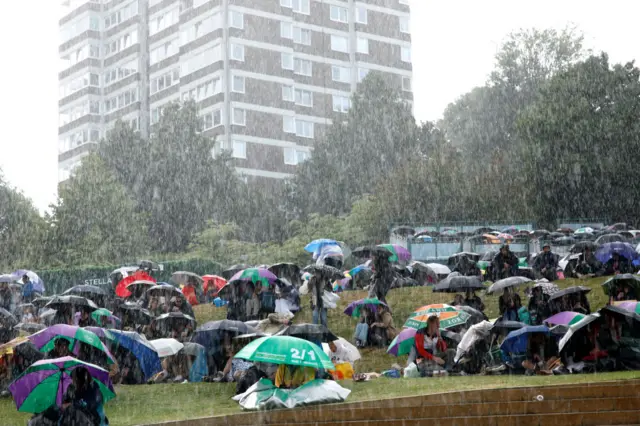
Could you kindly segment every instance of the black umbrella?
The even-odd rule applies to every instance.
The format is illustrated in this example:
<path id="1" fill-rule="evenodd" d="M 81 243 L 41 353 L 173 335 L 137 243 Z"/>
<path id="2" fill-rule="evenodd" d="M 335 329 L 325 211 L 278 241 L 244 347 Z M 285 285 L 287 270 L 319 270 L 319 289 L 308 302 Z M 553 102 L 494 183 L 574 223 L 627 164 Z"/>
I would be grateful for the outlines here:
<path id="1" fill-rule="evenodd" d="M 245 264 L 236 264 L 221 273 L 222 276 L 227 280 L 234 276 L 237 272 L 250 268 L 250 266 Z"/>
<path id="2" fill-rule="evenodd" d="M 11 327 L 18 323 L 18 322 L 14 315 L 5 309 L 4 308 L 0 308 L 0 320 L 3 324 L 7 324 L 8 327 Z"/>
<path id="3" fill-rule="evenodd" d="M 147 310 L 143 308 L 139 304 L 127 302 L 119 305 L 115 308 L 114 313 L 122 320 L 123 324 L 128 322 L 132 322 L 134 324 L 146 325 L 150 324 L 153 319 L 152 314 Z"/>
<path id="4" fill-rule="evenodd" d="M 32 303 L 37 309 L 41 309 L 45 307 L 54 297 L 52 296 L 42 296 L 44 297 L 40 297 L 33 300 Z"/>
<path id="5" fill-rule="evenodd" d="M 146 293 L 150 298 L 154 296 L 161 297 L 163 296 L 168 298 L 175 297 L 179 297 L 185 299 L 184 294 L 177 288 L 171 285 L 167 284 L 160 284 L 149 288 Z"/>
<path id="6" fill-rule="evenodd" d="M 453 265 L 457 264 L 461 257 L 466 257 L 474 262 L 478 262 L 480 259 L 480 254 L 471 252 L 460 252 L 452 255 L 448 258 L 447 264 L 449 265 Z"/>
<path id="7" fill-rule="evenodd" d="M 312 274 L 313 275 L 318 275 L 322 278 L 331 280 L 331 281 L 344 278 L 344 274 L 339 270 L 331 266 L 325 265 L 320 265 L 312 264 L 304 268 L 304 271 Z"/>
<path id="8" fill-rule="evenodd" d="M 611 305 L 607 305 L 599 311 L 600 315 L 605 315 L 612 316 L 620 320 L 626 321 L 631 325 L 633 329 L 640 328 L 640 315 L 632 311 L 627 310 L 622 308 L 618 306 Z"/>
<path id="9" fill-rule="evenodd" d="M 221 320 L 217 321 L 210 321 L 197 328 L 191 340 L 193 342 L 198 343 L 209 350 L 213 348 L 215 343 L 216 342 L 221 340 L 224 334 L 228 334 L 232 337 L 236 337 L 242 335 L 249 335 L 264 336 L 263 333 L 248 325 L 241 321 L 225 320 Z"/>
<path id="10" fill-rule="evenodd" d="M 194 356 L 198 356 L 198 355 L 204 348 L 203 346 L 197 343 L 191 342 L 187 342 L 189 343 L 185 343 L 183 349 L 179 352 L 185 355 Z"/>
<path id="11" fill-rule="evenodd" d="M 485 261 L 492 262 L 498 252 L 497 250 L 489 250 L 483 254 L 480 260 L 483 261 Z"/>
<path id="12" fill-rule="evenodd" d="M 457 310 L 463 311 L 471 315 L 471 319 L 468 323 L 476 324 L 485 320 L 486 320 L 486 316 L 480 311 L 472 307 L 464 305 L 456 306 Z"/>
<path id="13" fill-rule="evenodd" d="M 625 242 L 626 240 L 622 235 L 615 233 L 613 234 L 606 234 L 599 237 L 595 240 L 595 243 L 600 244 L 610 243 L 615 242 Z"/>
<path id="14" fill-rule="evenodd" d="M 395 228 L 393 228 L 391 232 L 397 235 L 405 236 L 408 235 L 413 235 L 416 233 L 415 229 L 409 226 L 399 226 Z"/>
<path id="15" fill-rule="evenodd" d="M 526 277 L 514 276 L 497 281 L 489 287 L 486 294 L 492 294 L 503 290 L 506 288 L 529 284 L 532 280 Z"/>
<path id="16" fill-rule="evenodd" d="M 583 293 L 585 294 L 591 291 L 592 290 L 588 287 L 582 286 L 573 286 L 555 292 L 551 295 L 549 300 L 552 300 L 560 298 L 566 295 L 579 293 Z"/>
<path id="17" fill-rule="evenodd" d="M 65 296 L 55 296 L 46 306 L 47 308 L 57 310 L 63 309 L 70 306 L 77 310 L 77 308 L 88 309 L 86 310 L 93 311 L 99 308 L 92 300 L 81 296 L 69 295 Z"/>
<path id="18" fill-rule="evenodd" d="M 90 285 L 78 285 L 73 287 L 72 287 L 65 291 L 62 295 L 75 295 L 85 297 L 92 298 L 92 296 L 103 296 L 101 297 L 108 296 L 107 291 L 102 288 L 96 286 Z"/>
<path id="19" fill-rule="evenodd" d="M 523 323 L 518 321 L 510 321 L 499 321 L 495 322 L 492 329 L 492 333 L 497 334 L 507 334 L 511 331 L 521 329 L 527 325 Z"/>
<path id="20" fill-rule="evenodd" d="M 637 290 L 640 289 L 640 277 L 636 275 L 630 274 L 620 274 L 612 277 L 602 284 L 605 294 L 609 295 L 612 289 L 618 289 L 622 288 L 627 285 Z"/>
<path id="21" fill-rule="evenodd" d="M 35 323 L 22 323 L 22 322 L 17 324 L 14 328 L 15 330 L 24 331 L 24 332 L 32 334 L 39 331 L 44 329 L 48 327 L 47 326 L 43 324 Z"/>
<path id="22" fill-rule="evenodd" d="M 290 336 L 299 338 L 313 342 L 318 342 L 326 343 L 338 340 L 338 337 L 329 330 L 326 326 L 318 324 L 310 324 L 307 323 L 303 324 L 298 324 L 292 325 L 276 333 L 276 335 Z"/>
<path id="23" fill-rule="evenodd" d="M 497 230 L 494 229 L 489 227 L 481 227 L 476 229 L 472 232 L 476 235 L 480 235 L 493 232 Z"/>
<path id="24" fill-rule="evenodd" d="M 159 316 L 154 319 L 154 322 L 159 325 L 163 325 L 184 324 L 185 326 L 189 324 L 195 325 L 195 319 L 192 317 L 181 312 L 170 312 Z"/>
<path id="25" fill-rule="evenodd" d="M 595 252 L 598 248 L 600 246 L 593 241 L 579 241 L 571 247 L 569 251 L 574 254 L 583 253 L 587 248 L 591 249 L 592 252 Z"/>
<path id="26" fill-rule="evenodd" d="M 286 279 L 291 283 L 297 287 L 302 286 L 301 277 L 301 272 L 300 267 L 292 263 L 279 263 L 269 266 L 268 270 L 278 277 Z"/>
<path id="27" fill-rule="evenodd" d="M 384 247 L 378 246 L 364 246 L 355 249 L 352 253 L 353 256 L 359 258 L 370 258 L 376 256 L 388 257 L 394 255 L 391 251 Z"/>
<path id="28" fill-rule="evenodd" d="M 456 276 L 450 276 L 440 282 L 433 287 L 433 292 L 440 292 L 453 293 L 464 292 L 468 290 L 474 291 L 484 289 L 484 286 L 478 276 L 466 276 L 458 275 Z"/>

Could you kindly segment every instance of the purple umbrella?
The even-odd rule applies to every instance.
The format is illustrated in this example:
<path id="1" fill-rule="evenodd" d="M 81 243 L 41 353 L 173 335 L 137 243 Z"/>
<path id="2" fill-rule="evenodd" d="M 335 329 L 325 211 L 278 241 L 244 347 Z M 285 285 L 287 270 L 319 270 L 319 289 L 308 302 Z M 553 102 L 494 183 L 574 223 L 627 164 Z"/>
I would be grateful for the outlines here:
<path id="1" fill-rule="evenodd" d="M 623 242 L 614 242 L 601 245 L 597 250 L 595 254 L 596 259 L 603 263 L 607 262 L 612 258 L 614 253 L 616 253 L 630 261 L 636 260 L 640 255 L 631 244 Z"/>
<path id="2" fill-rule="evenodd" d="M 394 339 L 391 343 L 387 351 L 387 353 L 397 356 L 408 354 L 415 342 L 415 335 L 418 330 L 411 328 L 404 328 Z"/>
<path id="3" fill-rule="evenodd" d="M 360 311 L 363 306 L 372 311 L 377 311 L 377 306 L 380 305 L 388 306 L 387 304 L 381 301 L 376 298 L 369 298 L 365 299 L 361 299 L 350 303 L 344 311 L 345 314 L 349 316 L 360 317 Z"/>
<path id="4" fill-rule="evenodd" d="M 395 261 L 408 262 L 411 258 L 411 253 L 404 247 L 398 244 L 382 244 L 378 247 L 382 247 L 392 252 L 393 256 L 388 259 L 392 262 Z M 394 259 L 395 256 L 398 259 Z"/>
<path id="5" fill-rule="evenodd" d="M 583 319 L 585 315 L 575 312 L 565 311 L 552 316 L 552 317 L 546 319 L 545 322 L 552 325 L 564 325 L 569 326 L 574 324 L 578 322 Z"/>
<path id="6" fill-rule="evenodd" d="M 62 357 L 62 358 L 43 360 L 35 362 L 17 379 L 8 387 L 13 397 L 19 412 L 40 413 L 54 405 L 61 407 L 66 390 L 72 382 L 71 373 L 75 368 L 86 368 L 102 394 L 104 403 L 116 396 L 108 371 L 92 364 L 86 363 L 71 357 Z"/>
<path id="7" fill-rule="evenodd" d="M 88 330 L 79 327 L 62 324 L 57 324 L 27 337 L 41 352 L 49 352 L 54 348 L 56 339 L 62 338 L 69 341 L 69 347 L 74 354 L 78 355 L 80 348 L 79 342 L 81 342 L 90 346 L 105 354 L 109 364 L 115 364 L 115 360 L 108 349 L 96 334 Z"/>

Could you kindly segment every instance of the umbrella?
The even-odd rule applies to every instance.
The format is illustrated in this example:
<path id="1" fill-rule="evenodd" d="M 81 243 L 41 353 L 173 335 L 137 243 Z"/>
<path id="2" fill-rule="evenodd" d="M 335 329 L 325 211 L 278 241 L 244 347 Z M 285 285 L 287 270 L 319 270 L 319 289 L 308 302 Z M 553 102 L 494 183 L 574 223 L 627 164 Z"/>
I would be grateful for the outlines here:
<path id="1" fill-rule="evenodd" d="M 476 344 L 476 343 L 489 337 L 494 326 L 493 324 L 487 321 L 481 321 L 480 323 L 472 325 L 459 342 L 456 348 L 456 354 L 453 361 L 456 363 L 460 362 L 462 358 L 469 354 L 471 350 Z"/>
<path id="2" fill-rule="evenodd" d="M 55 297 L 51 296 L 42 296 L 44 297 L 39 297 L 34 299 L 31 303 L 38 309 L 42 309 Z"/>
<path id="3" fill-rule="evenodd" d="M 502 332 L 503 334 L 507 334 L 513 330 L 517 330 L 526 326 L 526 324 L 518 321 L 501 320 L 503 321 L 497 321 L 492 325 L 494 325 L 493 330 L 496 332 Z"/>
<path id="4" fill-rule="evenodd" d="M 332 342 L 340 349 L 341 349 L 346 358 L 341 361 L 350 362 L 354 362 L 361 359 L 361 355 L 358 349 L 354 345 L 343 338 L 339 337 L 338 339 Z M 325 353 L 331 358 L 330 348 L 328 343 L 323 343 L 322 346 Z"/>
<path id="5" fill-rule="evenodd" d="M 582 227 L 574 231 L 574 234 L 583 234 L 587 233 L 590 234 L 594 233 L 595 230 L 593 228 L 589 227 Z"/>
<path id="6" fill-rule="evenodd" d="M 126 266 L 118 268 L 111 272 L 109 276 L 111 277 L 115 276 L 119 274 L 124 278 L 135 272 L 139 270 L 139 266 Z"/>
<path id="7" fill-rule="evenodd" d="M 585 317 L 586 315 L 574 312 L 564 311 L 550 317 L 545 320 L 546 323 L 552 325 L 561 325 L 570 326 L 577 323 Z"/>
<path id="8" fill-rule="evenodd" d="M 394 228 L 393 228 L 391 232 L 401 236 L 406 235 L 414 235 L 416 232 L 414 228 L 409 226 L 399 226 Z"/>
<path id="9" fill-rule="evenodd" d="M 461 252 L 453 254 L 449 257 L 447 261 L 447 265 L 456 265 L 460 258 L 465 257 L 473 261 L 474 262 L 476 262 L 480 260 L 480 254 L 475 253 L 471 252 Z"/>
<path id="10" fill-rule="evenodd" d="M 204 292 L 207 293 L 210 289 L 211 285 L 211 289 L 215 289 L 214 296 L 217 296 L 218 292 L 227 284 L 227 280 L 220 276 L 214 275 L 205 275 L 202 277 L 204 281 L 203 288 Z"/>
<path id="11" fill-rule="evenodd" d="M 629 274 L 620 274 L 612 277 L 602 284 L 603 289 L 606 295 L 610 295 L 610 291 L 621 288 L 627 285 L 636 289 L 640 289 L 640 279 L 637 275 Z"/>
<path id="12" fill-rule="evenodd" d="M 349 283 L 352 279 L 351 277 L 347 277 L 342 279 L 334 281 L 333 286 L 333 291 L 336 292 L 343 291 L 349 284 Z"/>
<path id="13" fill-rule="evenodd" d="M 43 358 L 44 356 L 28 339 L 27 337 L 17 337 L 12 340 L 0 346 L 0 358 L 6 355 L 18 354 L 23 357 L 25 365 L 28 365 Z"/>
<path id="14" fill-rule="evenodd" d="M 320 275 L 322 279 L 328 279 L 331 281 L 344 278 L 344 274 L 336 268 L 328 265 L 319 265 L 313 264 L 305 267 L 302 271 L 308 272 L 315 275 L 316 274 Z"/>
<path id="15" fill-rule="evenodd" d="M 105 343 L 108 341 L 113 342 L 117 339 L 116 338 L 109 330 L 99 327 L 91 326 L 89 326 L 82 329 L 90 331 L 95 334 Z"/>
<path id="16" fill-rule="evenodd" d="M 108 296 L 107 291 L 102 288 L 96 286 L 88 285 L 79 285 L 70 288 L 63 293 L 63 295 L 75 295 L 85 297 L 92 298 L 92 296 L 99 296 L 104 297 Z"/>
<path id="17" fill-rule="evenodd" d="M 529 335 L 536 333 L 542 333 L 548 335 L 550 332 L 548 327 L 544 326 L 526 326 L 510 332 L 502 343 L 500 348 L 504 354 L 521 354 L 527 351 Z"/>
<path id="18" fill-rule="evenodd" d="M 290 336 L 299 338 L 313 342 L 329 342 L 338 340 L 338 337 L 331 332 L 325 325 L 313 324 L 304 323 L 306 324 L 297 324 L 288 326 L 274 335 L 279 336 Z"/>
<path id="19" fill-rule="evenodd" d="M 235 281 L 239 281 L 250 282 L 254 284 L 260 283 L 263 287 L 269 287 L 270 284 L 274 284 L 276 282 L 277 278 L 273 273 L 266 269 L 262 268 L 250 268 L 237 272 L 229 281 L 228 285 Z"/>
<path id="20" fill-rule="evenodd" d="M 301 280 L 300 276 L 301 272 L 300 268 L 296 265 L 292 263 L 279 263 L 269 266 L 268 270 L 278 277 L 288 279 L 289 281 L 297 286 L 301 286 Z"/>
<path id="21" fill-rule="evenodd" d="M 430 263 L 425 265 L 429 267 L 438 275 L 446 275 L 448 276 L 451 272 L 451 270 L 445 265 L 437 263 Z"/>
<path id="22" fill-rule="evenodd" d="M 503 290 L 506 288 L 529 284 L 532 281 L 529 278 L 516 276 L 498 280 L 488 288 L 487 294 L 492 294 Z"/>
<path id="23" fill-rule="evenodd" d="M 615 317 L 620 320 L 623 320 L 627 322 L 631 325 L 631 329 L 635 330 L 640 329 L 640 315 L 632 311 L 623 308 L 619 306 L 612 305 L 608 305 L 604 307 L 598 312 L 603 316 L 606 315 Z"/>
<path id="24" fill-rule="evenodd" d="M 569 249 L 570 254 L 571 253 L 576 254 L 584 252 L 586 248 L 588 248 L 592 251 L 594 252 L 598 249 L 599 245 L 592 241 L 580 241 L 576 243 Z"/>
<path id="25" fill-rule="evenodd" d="M 29 336 L 28 339 L 43 353 L 49 352 L 54 348 L 55 342 L 59 337 L 69 341 L 69 349 L 76 354 L 79 350 L 79 343 L 84 343 L 104 353 L 108 359 L 108 363 L 112 364 L 116 362 L 107 348 L 95 333 L 79 327 L 62 324 L 56 324 Z"/>
<path id="26" fill-rule="evenodd" d="M 140 290 L 144 291 L 149 288 L 157 285 L 157 281 L 145 280 L 136 280 L 126 285 L 126 290 L 127 290 L 132 293 L 138 291 L 136 290 Z"/>
<path id="27" fill-rule="evenodd" d="M 163 338 L 161 339 L 152 340 L 148 343 L 150 343 L 156 351 L 159 357 L 163 358 L 174 355 L 181 351 L 185 345 L 175 339 L 169 338 Z"/>
<path id="28" fill-rule="evenodd" d="M 637 260 L 640 255 L 636 252 L 634 247 L 630 243 L 616 242 L 602 244 L 596 251 L 595 254 L 596 259 L 601 262 L 605 263 L 612 259 L 614 252 L 624 257 L 629 261 Z"/>
<path id="29" fill-rule="evenodd" d="M 484 289 L 484 286 L 478 276 L 465 276 L 460 275 L 456 276 L 451 276 L 436 284 L 433 289 L 434 292 L 444 292 L 451 293 L 464 292 L 468 290 L 472 291 Z"/>
<path id="30" fill-rule="evenodd" d="M 415 335 L 417 330 L 413 328 L 404 328 L 393 340 L 387 349 L 387 353 L 397 356 L 408 354 L 413 346 L 415 342 Z"/>
<path id="31" fill-rule="evenodd" d="M 98 387 L 102 395 L 102 400 L 106 402 L 115 397 L 115 392 L 108 372 L 98 366 L 81 361 L 72 357 L 62 357 L 62 358 L 43 360 L 34 363 L 17 379 L 9 386 L 9 390 L 13 396 L 18 411 L 32 413 L 40 413 L 55 405 L 62 408 L 63 398 L 67 389 L 72 382 L 71 374 L 74 369 L 81 367 L 87 369 L 93 381 Z"/>
<path id="32" fill-rule="evenodd" d="M 388 249 L 393 255 L 389 259 L 390 262 L 407 262 L 411 260 L 411 253 L 404 247 L 398 244 L 383 244 L 378 246 Z"/>
<path id="33" fill-rule="evenodd" d="M 4 308 L 0 308 L 0 320 L 9 324 L 14 325 L 18 322 L 14 315 L 5 309 Z"/>
<path id="34" fill-rule="evenodd" d="M 131 296 L 131 291 L 126 287 L 130 284 L 136 281 L 149 281 L 155 283 L 156 281 L 155 279 L 145 272 L 141 271 L 137 271 L 132 274 L 122 279 L 117 285 L 115 289 L 115 292 L 118 297 L 125 298 Z"/>
<path id="35" fill-rule="evenodd" d="M 170 299 L 172 297 L 179 297 L 185 299 L 184 294 L 176 287 L 172 285 L 164 283 L 160 283 L 149 288 L 146 293 L 148 297 L 155 297 L 153 296 L 161 297 L 163 296 Z"/>
<path id="36" fill-rule="evenodd" d="M 185 325 L 190 323 L 195 325 L 195 319 L 192 317 L 181 312 L 170 312 L 159 316 L 155 318 L 154 323 L 184 323 Z"/>
<path id="37" fill-rule="evenodd" d="M 344 314 L 356 318 L 360 317 L 360 312 L 363 306 L 372 311 L 376 311 L 378 305 L 382 305 L 388 308 L 388 305 L 377 298 L 365 298 L 353 302 L 348 305 L 344 311 Z"/>
<path id="38" fill-rule="evenodd" d="M 573 286 L 555 292 L 550 296 L 550 300 L 552 300 L 560 298 L 566 295 L 579 293 L 583 293 L 585 294 L 591 291 L 592 290 L 588 287 L 582 286 Z"/>
<path id="39" fill-rule="evenodd" d="M 230 334 L 233 338 L 241 335 L 254 334 L 259 336 L 263 336 L 263 333 L 248 325 L 241 321 L 227 320 L 220 320 L 207 322 L 196 329 L 191 341 L 200 344 L 206 348 L 210 349 L 216 341 L 221 340 L 224 333 Z"/>
<path id="40" fill-rule="evenodd" d="M 622 309 L 639 314 L 640 314 L 640 303 L 636 301 L 623 301 L 621 302 L 614 302 L 614 306 L 616 306 Z"/>
<path id="41" fill-rule="evenodd" d="M 16 281 L 15 276 L 11 274 L 3 274 L 1 275 L 0 276 L 0 283 L 12 283 Z"/>
<path id="42" fill-rule="evenodd" d="M 512 240 L 514 239 L 513 235 L 506 233 L 499 233 L 496 237 L 502 240 Z"/>
<path id="43" fill-rule="evenodd" d="M 21 279 L 24 275 L 28 275 L 27 276 L 33 285 L 33 290 L 40 293 L 45 293 L 45 288 L 44 283 L 40 277 L 34 272 L 30 270 L 20 269 L 15 271 L 11 274 L 18 278 L 17 280 Z"/>
<path id="44" fill-rule="evenodd" d="M 119 317 L 113 315 L 112 312 L 104 308 L 100 308 L 91 313 L 91 318 L 99 325 L 103 324 L 103 319 L 114 327 L 117 327 L 122 323 Z"/>
<path id="45" fill-rule="evenodd" d="M 47 327 L 43 324 L 35 323 L 22 323 L 22 322 L 13 327 L 15 328 L 13 329 L 29 333 L 33 333 L 37 332 L 46 328 Z"/>
<path id="46" fill-rule="evenodd" d="M 440 329 L 447 329 L 465 324 L 469 319 L 472 316 L 466 312 L 459 310 L 452 306 L 445 304 L 432 304 L 430 305 L 422 306 L 412 313 L 409 319 L 405 322 L 404 327 L 419 329 L 424 328 L 427 324 L 429 317 L 436 316 L 440 319 Z"/>
<path id="47" fill-rule="evenodd" d="M 613 234 L 607 234 L 599 236 L 595 241 L 598 244 L 603 244 L 619 242 L 624 242 L 625 238 L 621 235 L 616 233 L 611 233 Z"/>
<path id="48" fill-rule="evenodd" d="M 126 349 L 134 355 L 138 361 L 146 381 L 162 369 L 160 359 L 153 345 L 148 342 L 145 337 L 135 332 L 127 331 L 111 330 L 110 332 L 115 338 L 114 343 L 118 346 Z"/>
<path id="49" fill-rule="evenodd" d="M 551 296 L 560 291 L 559 287 L 555 284 L 543 278 L 544 279 L 536 280 L 536 284 L 533 285 L 533 288 L 541 288 L 543 293 L 548 295 Z"/>
<path id="50" fill-rule="evenodd" d="M 578 322 L 571 325 L 566 333 L 560 340 L 558 346 L 559 352 L 562 352 L 565 347 L 572 337 L 581 330 L 588 325 L 593 322 L 600 319 L 600 314 L 597 313 L 593 314 L 587 315 Z"/>
<path id="51" fill-rule="evenodd" d="M 383 246 L 365 246 L 356 248 L 352 253 L 354 257 L 365 259 L 371 258 L 374 256 L 386 256 L 391 257 L 395 254 L 389 249 Z"/>
<path id="52" fill-rule="evenodd" d="M 235 358 L 245 359 L 257 362 L 292 365 L 320 369 L 333 370 L 335 367 L 327 355 L 323 352 L 321 347 L 316 344 L 303 339 L 289 336 L 270 336 L 258 339 L 245 346 L 239 353 L 235 355 Z"/>
<path id="53" fill-rule="evenodd" d="M 431 267 L 426 264 L 422 262 L 416 261 L 412 261 L 408 267 L 411 272 L 411 278 L 415 279 L 415 280 L 420 282 L 433 284 L 438 281 L 438 275 Z"/>
<path id="54" fill-rule="evenodd" d="M 64 308 L 68 306 L 72 306 L 75 309 L 79 308 L 86 309 L 93 311 L 99 307 L 91 300 L 84 297 L 72 295 L 68 295 L 66 296 L 55 296 L 45 307 L 50 309 L 59 310 Z"/>
<path id="55" fill-rule="evenodd" d="M 318 239 L 309 243 L 305 246 L 304 250 L 310 253 L 317 253 L 323 246 L 328 245 L 338 245 L 338 241 L 331 239 Z"/>
<path id="56" fill-rule="evenodd" d="M 478 323 L 486 319 L 486 317 L 483 312 L 480 311 L 470 306 L 462 305 L 464 306 L 456 306 L 457 309 L 461 311 L 465 312 L 471 316 L 469 323 L 470 322 L 474 324 Z"/>
<path id="57" fill-rule="evenodd" d="M 185 284 L 189 282 L 194 280 L 201 287 L 204 282 L 202 277 L 192 272 L 182 271 L 177 271 L 172 274 L 171 279 L 174 283 L 179 284 Z"/>
<path id="58" fill-rule="evenodd" d="M 238 272 L 246 269 L 250 268 L 250 266 L 245 264 L 236 264 L 221 273 L 222 276 L 227 280 L 228 280 L 234 275 Z"/>

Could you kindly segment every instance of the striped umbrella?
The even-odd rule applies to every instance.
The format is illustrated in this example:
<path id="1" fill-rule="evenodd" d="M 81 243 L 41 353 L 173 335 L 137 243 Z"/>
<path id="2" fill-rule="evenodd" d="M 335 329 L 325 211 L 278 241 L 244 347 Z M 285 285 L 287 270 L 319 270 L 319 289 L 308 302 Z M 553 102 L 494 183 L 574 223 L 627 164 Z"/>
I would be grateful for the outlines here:
<path id="1" fill-rule="evenodd" d="M 472 316 L 466 312 L 459 310 L 452 306 L 445 304 L 432 304 L 430 305 L 422 306 L 412 313 L 403 326 L 408 328 L 419 329 L 424 328 L 427 324 L 428 319 L 433 316 L 437 316 L 440 321 L 440 329 L 446 329 L 465 324 L 469 319 Z"/>

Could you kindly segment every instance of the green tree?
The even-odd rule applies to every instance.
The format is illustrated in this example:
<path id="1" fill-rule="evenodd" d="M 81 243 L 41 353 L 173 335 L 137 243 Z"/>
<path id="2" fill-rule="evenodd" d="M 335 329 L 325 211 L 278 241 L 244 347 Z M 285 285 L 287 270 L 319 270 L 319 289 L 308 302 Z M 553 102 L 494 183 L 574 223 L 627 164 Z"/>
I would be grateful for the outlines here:
<path id="1" fill-rule="evenodd" d="M 136 212 L 136 204 L 127 190 L 116 178 L 114 174 L 97 155 L 92 154 L 82 159 L 82 163 L 72 178 L 61 186 L 57 202 L 51 206 L 51 214 L 47 216 L 49 228 L 47 247 L 51 265 L 68 265 L 110 263 L 134 260 L 150 251 L 145 215 Z"/>

